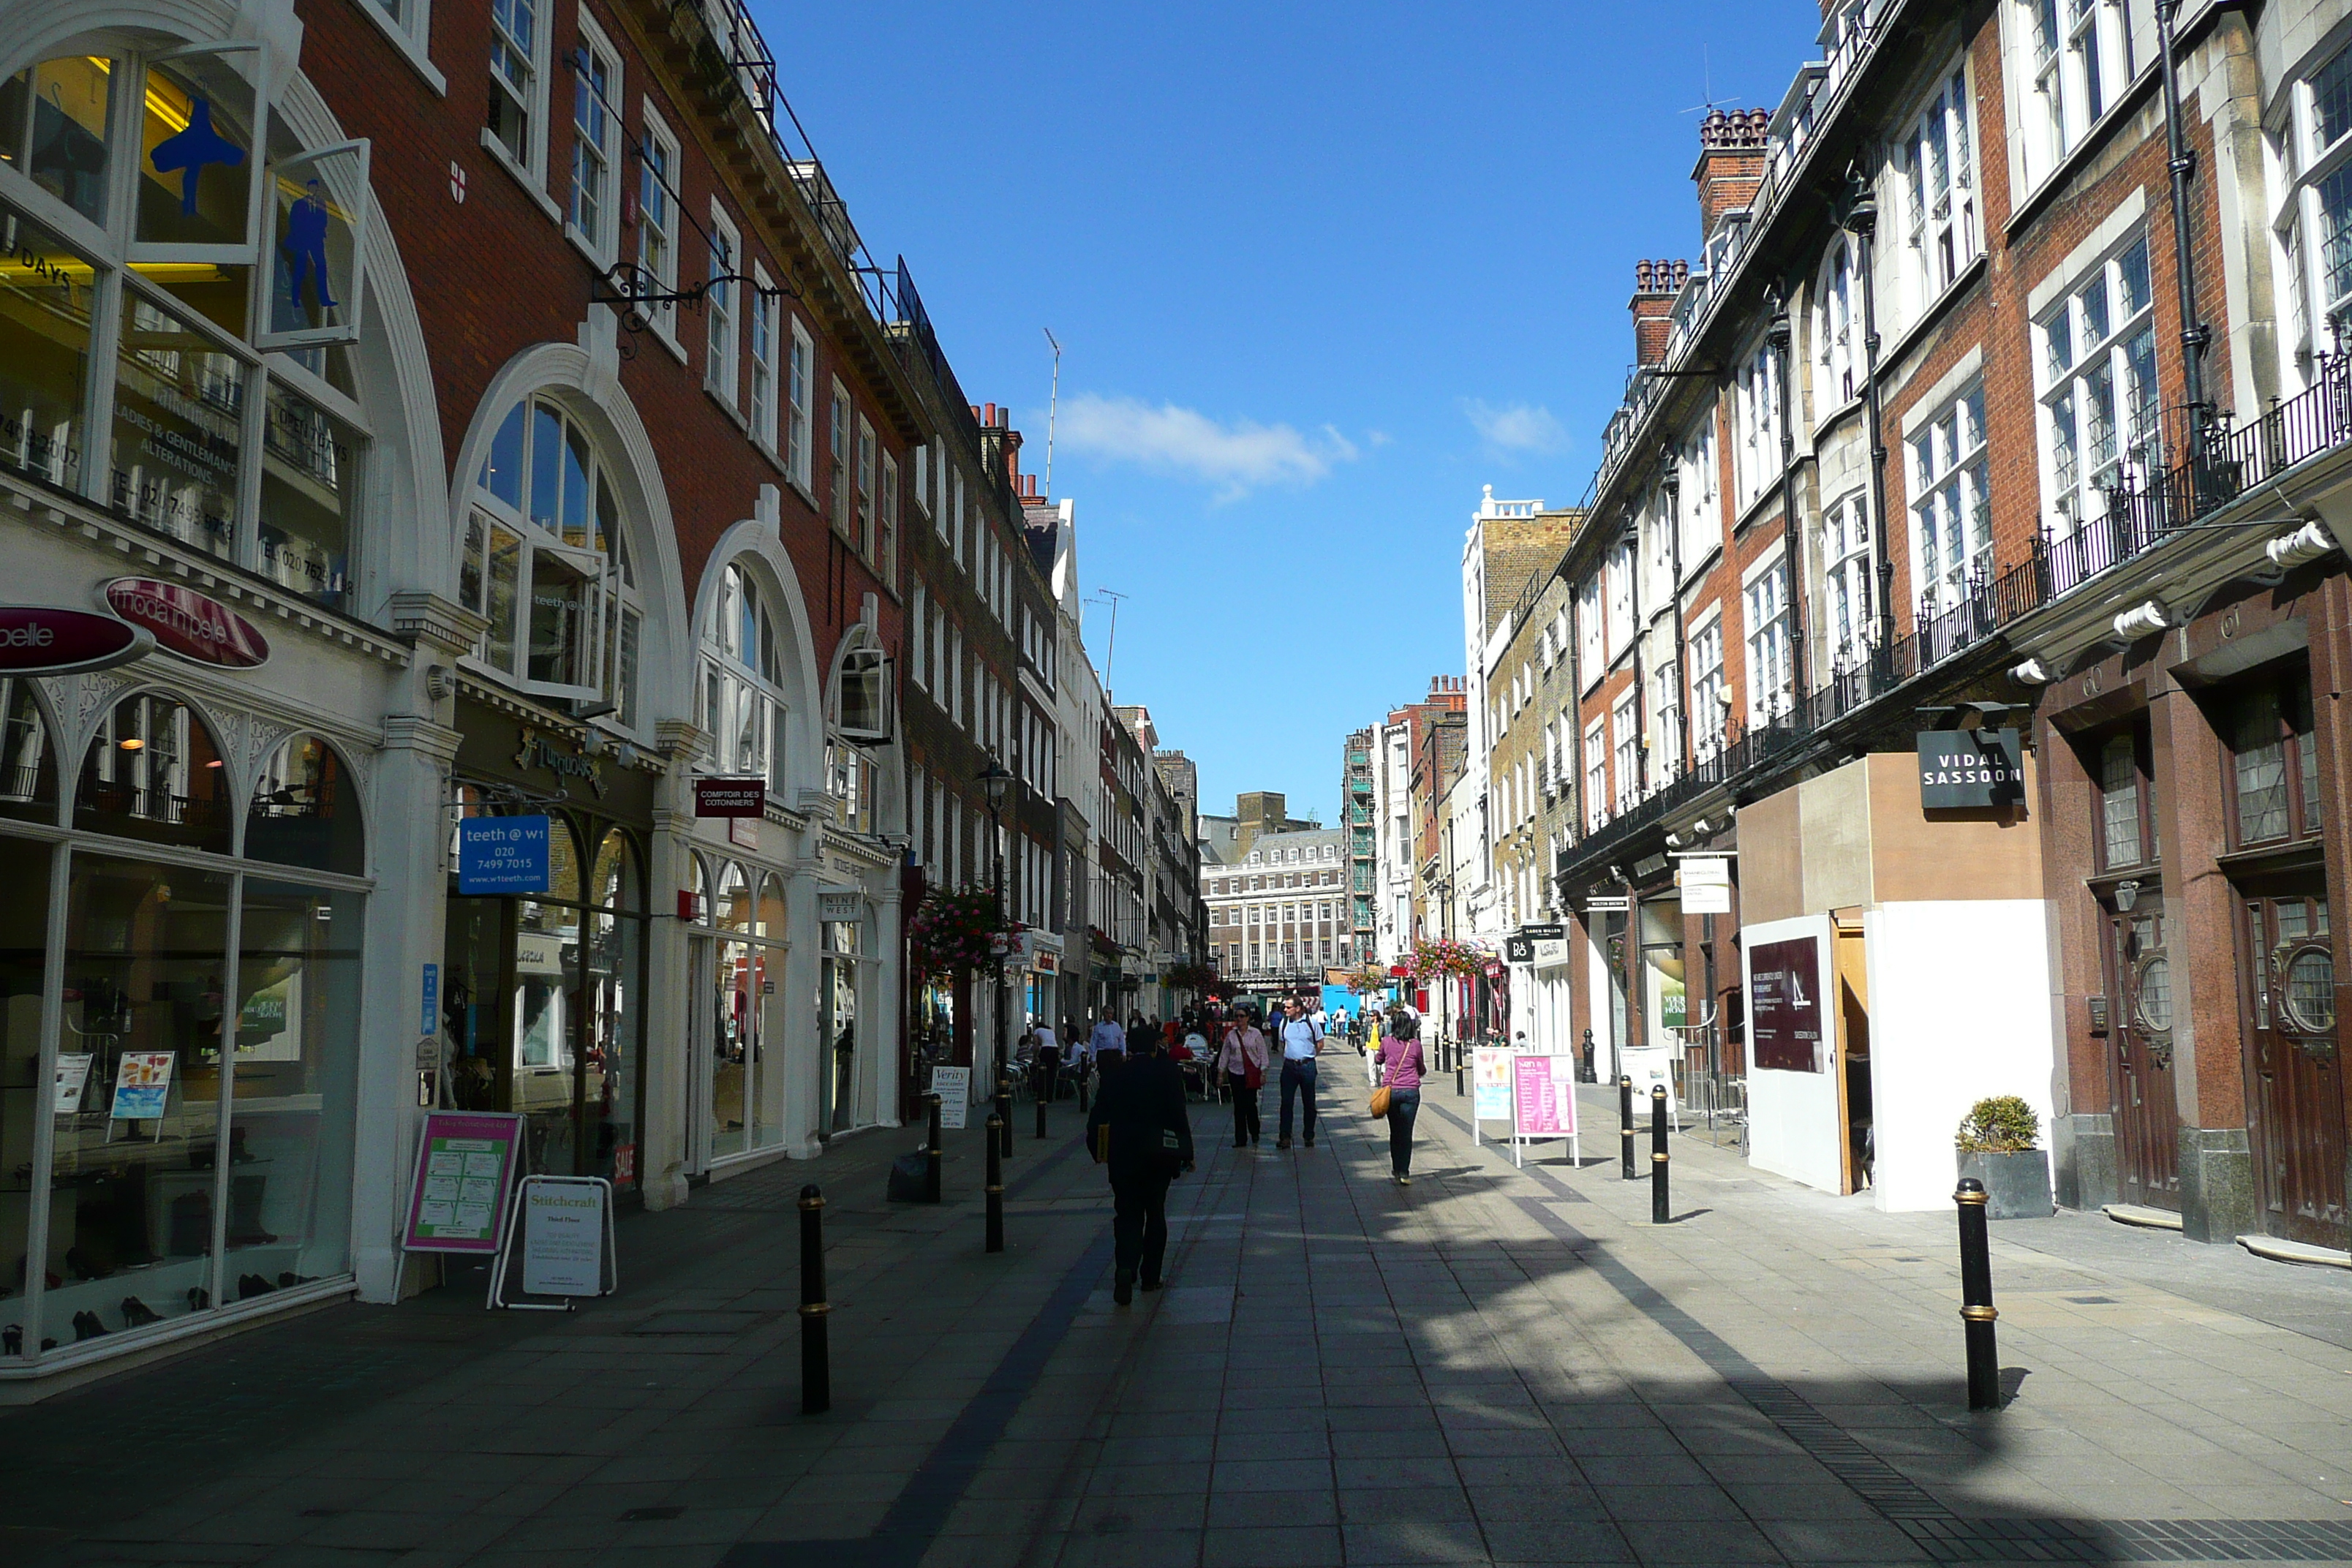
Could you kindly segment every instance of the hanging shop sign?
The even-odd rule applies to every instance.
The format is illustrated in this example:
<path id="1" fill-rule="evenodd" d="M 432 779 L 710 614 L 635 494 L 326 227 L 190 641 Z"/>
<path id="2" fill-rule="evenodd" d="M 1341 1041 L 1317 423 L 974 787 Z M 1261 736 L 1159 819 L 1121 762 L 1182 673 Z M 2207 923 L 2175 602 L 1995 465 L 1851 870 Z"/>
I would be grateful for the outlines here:
<path id="1" fill-rule="evenodd" d="M 545 816 L 467 817 L 458 823 L 458 891 L 465 896 L 542 893 L 550 885 L 551 820 Z"/>
<path id="2" fill-rule="evenodd" d="M 706 777 L 694 780 L 695 815 L 698 818 L 757 818 L 764 816 L 766 785 L 763 779 Z"/>
<path id="3" fill-rule="evenodd" d="M 1819 983 L 1819 942 L 1810 937 L 1758 944 L 1751 950 L 1749 988 L 1749 1038 L 1752 1059 L 1758 1068 L 1819 1073 L 1827 1069 Z"/>
<path id="4" fill-rule="evenodd" d="M 184 586 L 142 577 L 124 577 L 108 582 L 101 590 L 105 604 L 124 621 L 150 632 L 157 647 L 198 663 L 226 669 L 251 669 L 265 664 L 270 656 L 268 640 L 257 627 L 216 600 Z"/>
<path id="5" fill-rule="evenodd" d="M 0 605 L 0 675 L 60 675 L 102 669 L 135 660 L 156 647 L 154 633 L 122 619 L 84 611 L 34 605 Z"/>
<path id="6" fill-rule="evenodd" d="M 1531 964 L 1534 958 L 1534 940 L 1524 929 L 1507 935 L 1505 939 L 1505 957 L 1507 962 L 1513 964 Z"/>
<path id="7" fill-rule="evenodd" d="M 403 1240 L 405 1250 L 495 1255 L 502 1246 L 507 1188 L 520 1154 L 524 1120 L 522 1113 L 429 1111 L 418 1151 Z"/>
<path id="8" fill-rule="evenodd" d="M 1719 856 L 1696 857 L 1683 857 L 1678 862 L 1677 878 L 1683 915 L 1729 913 L 1731 888 L 1729 858 Z"/>
<path id="9" fill-rule="evenodd" d="M 1584 909 L 1587 913 L 1602 913 L 1625 912 L 1629 907 L 1629 899 L 1624 896 L 1591 896 L 1585 900 Z"/>
<path id="10" fill-rule="evenodd" d="M 2023 801 L 2021 753 L 2019 731 L 2013 728 L 1919 731 L 1916 736 L 1921 805 L 1926 810 L 1983 808 L 2015 805 Z"/>

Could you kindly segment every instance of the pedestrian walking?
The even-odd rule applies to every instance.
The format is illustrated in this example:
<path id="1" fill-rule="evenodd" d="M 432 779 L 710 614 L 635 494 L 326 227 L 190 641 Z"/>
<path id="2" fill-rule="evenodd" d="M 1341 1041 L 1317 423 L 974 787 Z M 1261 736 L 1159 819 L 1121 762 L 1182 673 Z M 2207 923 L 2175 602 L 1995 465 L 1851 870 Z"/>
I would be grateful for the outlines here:
<path id="1" fill-rule="evenodd" d="M 1098 1070 L 1115 1067 L 1128 1047 L 1128 1032 L 1119 1023 L 1115 1015 L 1107 1015 L 1094 1024 L 1089 1041 L 1089 1052 Z"/>
<path id="2" fill-rule="evenodd" d="M 1423 1077 L 1425 1066 L 1416 1023 L 1408 1017 L 1399 1021 L 1374 1056 L 1381 1073 L 1380 1089 L 1375 1091 L 1376 1103 L 1384 1089 L 1387 1097 L 1385 1106 L 1375 1105 L 1376 1113 L 1384 1110 L 1390 1130 L 1392 1174 L 1398 1185 L 1410 1185 L 1413 1128 L 1421 1100 Z"/>
<path id="3" fill-rule="evenodd" d="M 1233 1100 L 1234 1122 L 1234 1147 L 1258 1144 L 1261 1134 L 1259 1100 L 1267 1061 L 1267 1046 L 1265 1037 L 1247 1015 L 1236 1013 L 1227 1023 L 1220 1046 L 1215 1068 Z"/>
<path id="4" fill-rule="evenodd" d="M 1295 1099 L 1304 1099 L 1302 1146 L 1311 1149 L 1315 1142 L 1317 1064 L 1323 1035 L 1307 1016 L 1302 1004 L 1294 997 L 1287 1005 L 1279 1033 L 1282 1054 L 1280 1102 L 1277 1149 L 1290 1148 Z"/>
<path id="5" fill-rule="evenodd" d="M 1150 1292 L 1161 1288 L 1167 1234 L 1165 1202 L 1169 1184 L 1178 1174 L 1194 1169 L 1194 1150 L 1181 1074 L 1175 1065 L 1159 1054 L 1155 1041 L 1146 1035 L 1139 1039 L 1129 1061 L 1118 1071 L 1106 1076 L 1088 1120 L 1088 1142 L 1097 1163 L 1105 1164 L 1114 1198 L 1114 1302 L 1129 1305 L 1136 1284 Z"/>

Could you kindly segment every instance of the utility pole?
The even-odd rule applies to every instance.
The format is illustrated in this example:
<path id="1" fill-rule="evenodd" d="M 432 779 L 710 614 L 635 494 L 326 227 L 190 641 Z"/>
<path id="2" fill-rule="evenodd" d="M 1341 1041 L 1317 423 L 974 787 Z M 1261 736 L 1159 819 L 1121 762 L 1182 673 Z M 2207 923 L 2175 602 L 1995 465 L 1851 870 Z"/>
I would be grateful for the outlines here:
<path id="1" fill-rule="evenodd" d="M 1049 499 L 1052 494 L 1052 479 L 1055 429 L 1058 393 L 1058 373 L 1062 351 L 1058 342 L 1049 329 L 1043 329 L 1053 353 L 1053 370 L 1049 403 L 1048 436 L 1044 477 L 1044 488 Z"/>

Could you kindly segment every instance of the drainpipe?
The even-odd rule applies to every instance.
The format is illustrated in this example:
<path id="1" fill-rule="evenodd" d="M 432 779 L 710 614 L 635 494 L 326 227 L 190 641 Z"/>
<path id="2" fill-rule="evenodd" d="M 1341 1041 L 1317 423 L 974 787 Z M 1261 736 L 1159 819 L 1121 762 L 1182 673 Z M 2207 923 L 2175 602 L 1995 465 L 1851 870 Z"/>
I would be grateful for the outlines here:
<path id="1" fill-rule="evenodd" d="M 2201 360 L 2211 336 L 2197 308 L 2187 183 L 2195 166 L 2194 153 L 2187 147 L 2182 121 L 2173 28 L 2179 0 L 2158 0 L 2156 11 L 2163 75 L 2163 100 L 2168 142 L 2170 199 L 2183 361 L 2184 393 L 2189 422 L 2189 438 L 2191 460 L 2201 455 L 2212 412 L 2204 396 Z"/>
<path id="2" fill-rule="evenodd" d="M 1794 445 L 1790 409 L 1790 359 L 1791 328 L 1784 295 L 1777 289 L 1767 339 L 1780 361 L 1777 395 L 1782 468 L 1780 485 L 1784 516 L 1784 554 L 1786 565 L 1786 603 L 1790 656 L 1790 715 L 1793 720 L 1796 707 L 1807 689 L 1807 662 L 1801 592 L 1801 544 L 1794 482 Z"/>
<path id="3" fill-rule="evenodd" d="M 1649 750 L 1646 736 L 1647 704 L 1645 700 L 1643 647 L 1647 633 L 1643 614 L 1640 590 L 1641 546 L 1637 514 L 1628 517 L 1621 542 L 1627 544 L 1629 552 L 1629 601 L 1633 628 L 1631 647 L 1637 765 L 1637 796 L 1647 794 L 1649 784 Z"/>
<path id="4" fill-rule="evenodd" d="M 1885 441 L 1881 389 L 1877 373 L 1880 342 L 1875 323 L 1874 279 L 1874 235 L 1877 212 L 1872 187 L 1856 172 L 1846 216 L 1846 226 L 1857 238 L 1857 266 L 1863 294 L 1866 414 L 1872 460 L 1870 521 L 1874 574 L 1877 585 L 1877 647 L 1873 661 L 1890 673 L 1894 635 L 1893 597 L 1894 572 L 1886 518 L 1885 470 L 1889 454 Z"/>

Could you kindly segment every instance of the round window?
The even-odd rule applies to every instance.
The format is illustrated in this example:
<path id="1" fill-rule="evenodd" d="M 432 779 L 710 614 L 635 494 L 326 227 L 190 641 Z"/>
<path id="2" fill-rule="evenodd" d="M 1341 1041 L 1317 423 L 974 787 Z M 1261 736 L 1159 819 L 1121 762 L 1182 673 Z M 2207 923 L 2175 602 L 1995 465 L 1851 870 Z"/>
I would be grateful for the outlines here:
<path id="1" fill-rule="evenodd" d="M 2333 1029 L 2336 1014 L 2333 991 L 2333 961 L 2328 949 L 2309 945 L 2296 953 L 2286 964 L 2285 1009 L 2291 1022 L 2300 1029 L 2315 1033 Z"/>
<path id="2" fill-rule="evenodd" d="M 2137 1011 L 2142 1025 L 2152 1032 L 2168 1033 L 2172 1026 L 2168 959 L 2160 953 L 2146 958 L 2139 969 L 2137 986 Z"/>

